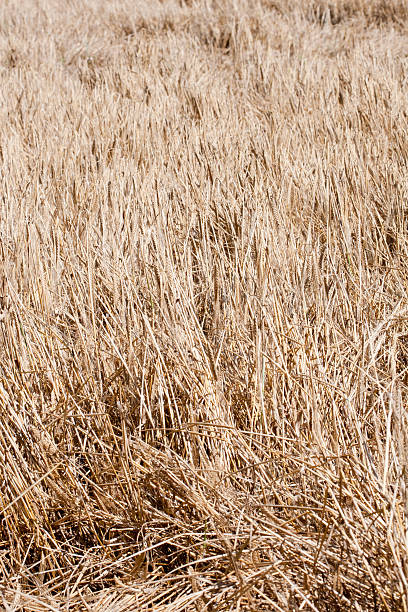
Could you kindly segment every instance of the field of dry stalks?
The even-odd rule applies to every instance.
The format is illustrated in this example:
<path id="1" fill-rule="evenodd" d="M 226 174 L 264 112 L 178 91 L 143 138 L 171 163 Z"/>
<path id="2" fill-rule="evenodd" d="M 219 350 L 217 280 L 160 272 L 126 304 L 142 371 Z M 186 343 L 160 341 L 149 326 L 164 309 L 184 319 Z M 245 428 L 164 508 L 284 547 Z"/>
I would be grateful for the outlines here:
<path id="1" fill-rule="evenodd" d="M 408 6 L 404 0 L 142 0 L 2 0 L 0 8 L 0 606 L 8 612 L 97 611 L 219 612 L 224 611 L 408 611 L 408 298 Z"/>

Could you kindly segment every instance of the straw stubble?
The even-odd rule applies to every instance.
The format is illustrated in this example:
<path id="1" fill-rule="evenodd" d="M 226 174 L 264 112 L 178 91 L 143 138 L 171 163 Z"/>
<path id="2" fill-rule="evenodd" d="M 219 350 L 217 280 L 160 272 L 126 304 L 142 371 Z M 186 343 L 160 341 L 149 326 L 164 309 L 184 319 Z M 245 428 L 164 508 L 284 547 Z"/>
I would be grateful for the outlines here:
<path id="1" fill-rule="evenodd" d="M 0 179 L 0 354 L 0 600 L 7 610 L 256 610 L 407 610 L 407 299 L 407 16 L 406 2 L 343 0 L 190 2 L 70 1 L 63 9 L 57 0 L 6 1 L 0 7 Z"/>

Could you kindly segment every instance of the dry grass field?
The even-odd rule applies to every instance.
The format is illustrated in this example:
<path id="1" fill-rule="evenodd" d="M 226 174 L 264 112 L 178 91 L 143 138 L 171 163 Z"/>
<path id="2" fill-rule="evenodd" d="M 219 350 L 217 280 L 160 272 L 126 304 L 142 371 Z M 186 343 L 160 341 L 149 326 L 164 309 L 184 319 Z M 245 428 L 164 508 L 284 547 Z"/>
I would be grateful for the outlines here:
<path id="1" fill-rule="evenodd" d="M 2 0 L 0 12 L 0 609 L 8 612 L 85 611 L 219 612 L 224 611 L 408 611 L 408 5 L 405 0 L 68 0 Z"/>

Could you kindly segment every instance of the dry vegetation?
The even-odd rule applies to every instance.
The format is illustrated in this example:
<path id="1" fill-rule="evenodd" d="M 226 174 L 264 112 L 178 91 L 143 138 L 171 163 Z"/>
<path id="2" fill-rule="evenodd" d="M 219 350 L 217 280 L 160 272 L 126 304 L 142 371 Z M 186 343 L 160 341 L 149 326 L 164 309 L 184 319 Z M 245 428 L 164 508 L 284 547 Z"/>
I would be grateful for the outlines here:
<path id="1" fill-rule="evenodd" d="M 408 416 L 408 210 L 408 10 L 405 0 L 198 0 L 175 2 L 108 0 L 2 0 L 0 7 L 0 608 L 9 611 L 188 611 L 407 610 Z"/>

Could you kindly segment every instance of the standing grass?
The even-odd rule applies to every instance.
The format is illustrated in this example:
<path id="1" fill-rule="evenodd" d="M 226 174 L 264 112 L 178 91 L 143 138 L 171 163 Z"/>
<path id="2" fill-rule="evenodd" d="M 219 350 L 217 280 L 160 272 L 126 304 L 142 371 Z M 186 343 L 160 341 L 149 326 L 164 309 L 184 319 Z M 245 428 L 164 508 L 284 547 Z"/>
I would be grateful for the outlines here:
<path id="1" fill-rule="evenodd" d="M 0 605 L 11 611 L 80 610 L 127 611 L 316 610 L 406 611 L 408 607 L 407 541 L 408 257 L 407 223 L 408 11 L 403 0 L 275 0 L 107 1 L 5 0 L 0 7 L 0 482 Z"/>

